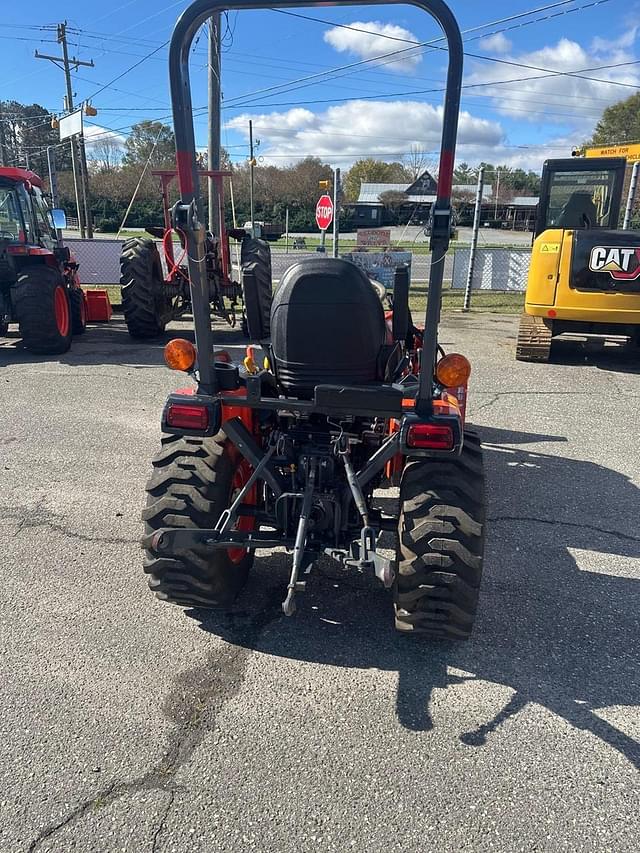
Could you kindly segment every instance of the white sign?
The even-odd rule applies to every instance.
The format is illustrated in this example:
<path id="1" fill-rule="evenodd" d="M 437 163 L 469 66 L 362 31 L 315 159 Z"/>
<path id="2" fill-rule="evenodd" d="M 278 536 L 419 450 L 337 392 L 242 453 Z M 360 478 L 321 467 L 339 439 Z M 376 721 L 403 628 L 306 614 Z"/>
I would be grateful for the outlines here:
<path id="1" fill-rule="evenodd" d="M 395 271 L 398 266 L 406 265 L 409 270 L 409 277 L 411 277 L 411 266 L 412 256 L 411 252 L 405 251 L 371 252 L 356 252 L 342 254 L 343 258 L 350 261 L 362 269 L 382 284 L 388 289 L 393 290 Z"/>
<path id="2" fill-rule="evenodd" d="M 60 139 L 63 140 L 73 136 L 81 134 L 83 130 L 82 110 L 78 110 L 70 114 L 61 118 L 59 122 Z"/>

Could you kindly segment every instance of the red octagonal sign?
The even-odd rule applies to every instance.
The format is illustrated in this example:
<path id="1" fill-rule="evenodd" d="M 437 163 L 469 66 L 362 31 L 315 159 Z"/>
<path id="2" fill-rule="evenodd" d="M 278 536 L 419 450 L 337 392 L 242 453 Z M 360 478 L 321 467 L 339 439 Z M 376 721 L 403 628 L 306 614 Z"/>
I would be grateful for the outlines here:
<path id="1" fill-rule="evenodd" d="M 327 230 L 331 224 L 333 220 L 334 209 L 332 200 L 328 194 L 323 194 L 317 202 L 315 216 L 317 224 L 320 230 L 323 231 Z"/>

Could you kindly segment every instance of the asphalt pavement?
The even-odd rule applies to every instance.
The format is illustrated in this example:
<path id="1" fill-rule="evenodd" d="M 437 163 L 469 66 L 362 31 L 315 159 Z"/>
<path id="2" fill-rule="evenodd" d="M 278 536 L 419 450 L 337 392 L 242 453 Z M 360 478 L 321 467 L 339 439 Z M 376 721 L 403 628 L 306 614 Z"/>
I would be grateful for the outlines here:
<path id="1" fill-rule="evenodd" d="M 2 579 L 0 705 L 0 851 L 101 851 L 205 853 L 212 851 L 542 851 L 637 851 L 640 834 L 639 517 L 640 457 L 637 452 L 640 364 L 624 351 L 564 345 L 550 366 L 514 362 L 515 317 L 449 314 L 444 317 L 441 339 L 446 348 L 468 352 L 474 364 L 469 414 L 483 436 L 488 474 L 489 538 L 480 611 L 473 639 L 458 645 L 394 635 L 389 595 L 372 581 L 321 564 L 291 620 L 280 613 L 290 559 L 280 553 L 258 557 L 249 586 L 230 615 L 186 611 L 156 601 L 146 587 L 138 542 L 144 485 L 159 438 L 159 418 L 165 394 L 185 381 L 162 366 L 161 343 L 135 344 L 117 316 L 107 327 L 93 327 L 60 359 L 31 356 L 13 338 L 0 342 L 0 530 Z M 222 330 L 220 340 L 239 346 L 237 333 Z"/>

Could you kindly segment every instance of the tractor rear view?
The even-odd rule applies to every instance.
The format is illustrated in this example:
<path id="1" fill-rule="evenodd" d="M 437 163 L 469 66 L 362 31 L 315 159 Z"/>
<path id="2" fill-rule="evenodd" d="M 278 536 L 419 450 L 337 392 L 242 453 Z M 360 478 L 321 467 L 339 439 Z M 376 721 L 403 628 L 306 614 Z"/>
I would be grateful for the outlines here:
<path id="1" fill-rule="evenodd" d="M 199 26 L 222 9 L 210 0 L 197 0 L 178 20 L 171 43 L 169 61 L 181 198 L 173 212 L 174 223 L 185 235 L 196 343 L 176 338 L 165 346 L 166 364 L 193 377 L 195 386 L 170 394 L 162 415 L 163 438 L 147 487 L 143 565 L 151 588 L 160 599 L 185 607 L 229 607 L 246 583 L 256 550 L 286 549 L 293 555 L 281 609 L 290 617 L 316 561 L 324 554 L 345 570 L 369 574 L 392 594 L 397 631 L 460 640 L 470 636 L 479 600 L 485 536 L 484 472 L 479 438 L 466 425 L 466 396 L 471 366 L 463 355 L 444 353 L 438 341 L 444 260 L 450 240 L 452 180 L 462 73 L 462 41 L 456 20 L 443 0 L 420 0 L 416 3 L 439 22 L 449 45 L 449 65 L 438 188 L 431 239 L 432 258 L 424 325 L 414 323 L 409 306 L 408 268 L 398 267 L 391 296 L 374 284 L 361 269 L 343 259 L 313 258 L 294 262 L 282 277 L 267 318 L 252 282 L 256 272 L 245 265 L 243 279 L 250 335 L 263 344 L 260 355 L 249 346 L 242 363 L 234 363 L 228 353 L 214 348 L 206 256 L 207 236 L 202 222 L 187 57 Z M 399 485 L 399 509 L 390 511 L 378 490 Z M 381 548 L 383 533 L 395 537 L 395 556 L 389 559 Z M 230 8 L 269 8 L 268 2 L 237 0 Z"/>
<path id="2" fill-rule="evenodd" d="M 547 362 L 550 358 L 554 337 L 567 333 L 588 336 L 620 336 L 629 338 L 636 346 L 640 346 L 640 232 L 618 229 L 625 176 L 626 162 L 624 158 L 574 158 L 548 161 L 544 164 L 534 243 L 526 293 L 525 311 L 522 316 L 517 340 L 516 359 L 523 361 Z"/>
<path id="3" fill-rule="evenodd" d="M 34 353 L 59 354 L 68 351 L 73 336 L 85 332 L 88 314 L 86 297 L 80 285 L 77 272 L 78 266 L 67 247 L 59 240 L 56 228 L 64 227 L 64 213 L 50 209 L 42 191 L 42 181 L 35 173 L 24 169 L 4 167 L 0 169 L 0 335 L 6 335 L 10 323 L 17 323 L 25 346 Z"/>
<path id="4" fill-rule="evenodd" d="M 165 227 L 150 226 L 146 230 L 152 237 L 134 237 L 124 243 L 120 261 L 122 308 L 130 336 L 140 339 L 156 337 L 164 332 L 167 324 L 192 311 L 187 245 L 185 232 L 178 222 L 173 223 L 169 203 L 169 189 L 177 174 L 176 170 L 155 170 L 152 174 L 160 179 Z M 234 327 L 240 314 L 243 330 L 247 332 L 243 285 L 233 280 L 229 236 L 241 241 L 241 270 L 251 267 L 256 274 L 252 282 L 259 290 L 258 299 L 267 317 L 271 303 L 271 258 L 268 243 L 249 236 L 243 228 L 227 232 L 224 226 L 223 179 L 232 173 L 220 171 L 199 171 L 198 178 L 207 177 L 215 183 L 219 205 L 217 220 L 220 224 L 220 234 L 206 233 L 203 254 L 206 271 L 208 301 L 212 312 Z M 174 233 L 180 241 L 174 243 Z"/>

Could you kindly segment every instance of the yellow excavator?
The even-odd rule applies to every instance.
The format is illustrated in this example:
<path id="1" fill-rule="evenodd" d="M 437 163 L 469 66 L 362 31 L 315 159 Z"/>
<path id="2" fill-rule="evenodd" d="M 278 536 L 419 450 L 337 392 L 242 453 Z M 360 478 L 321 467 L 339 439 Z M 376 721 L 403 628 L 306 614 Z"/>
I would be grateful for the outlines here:
<path id="1" fill-rule="evenodd" d="M 635 345 L 640 345 L 640 232 L 618 229 L 627 160 L 618 157 L 549 159 L 544 163 L 531 264 L 528 279 L 524 312 L 521 317 L 517 341 L 516 358 L 522 361 L 546 362 L 550 358 L 553 338 L 566 333 L 607 336 L 627 336 Z"/>

